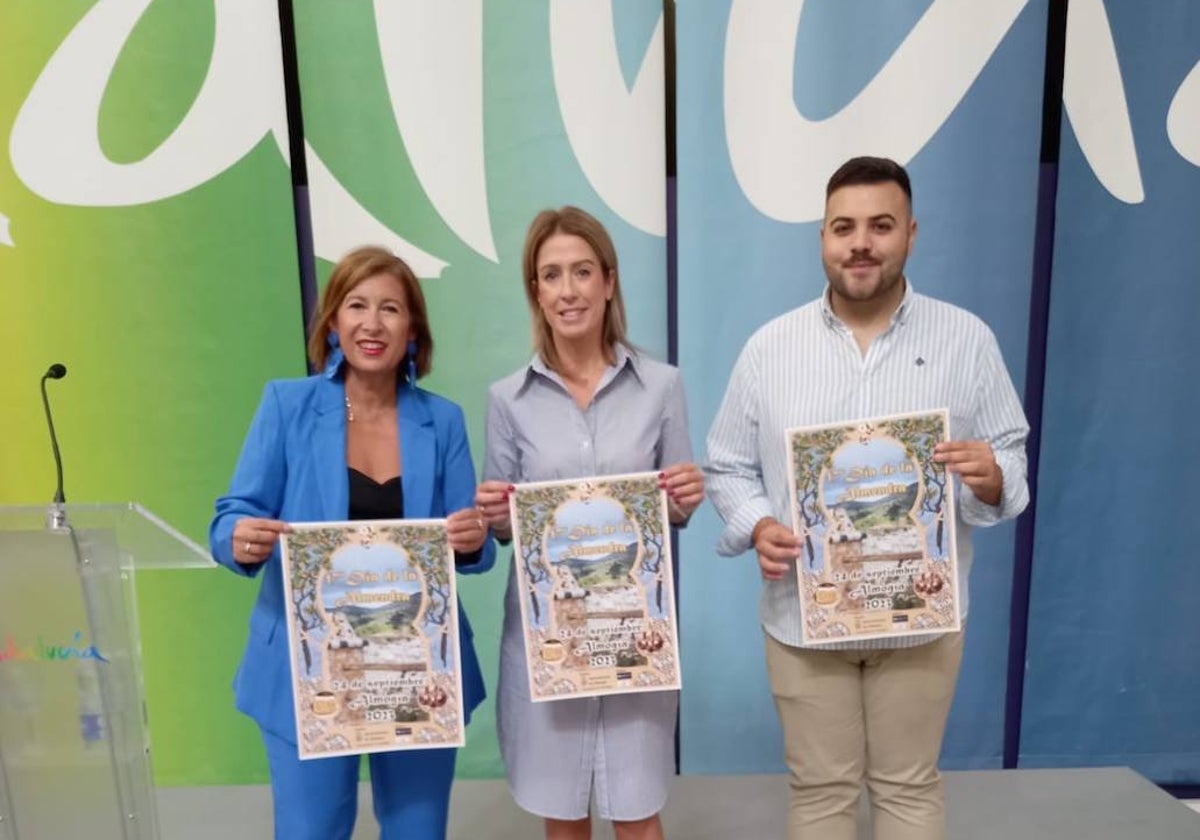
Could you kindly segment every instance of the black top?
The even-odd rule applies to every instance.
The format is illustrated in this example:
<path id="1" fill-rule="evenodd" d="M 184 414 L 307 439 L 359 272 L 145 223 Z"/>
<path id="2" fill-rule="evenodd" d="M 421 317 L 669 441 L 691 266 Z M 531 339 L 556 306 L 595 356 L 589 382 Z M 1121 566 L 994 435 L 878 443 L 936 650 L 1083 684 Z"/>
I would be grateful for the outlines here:
<path id="1" fill-rule="evenodd" d="M 372 520 L 401 519 L 404 515 L 403 494 L 401 476 L 396 476 L 384 482 L 380 483 L 351 467 L 348 467 L 349 485 L 349 520 Z M 455 565 L 470 565 L 478 562 L 482 554 L 482 548 L 466 554 L 455 551 Z"/>
<path id="2" fill-rule="evenodd" d="M 349 483 L 349 520 L 403 519 L 404 504 L 401 477 L 397 476 L 381 483 L 351 467 L 348 467 Z"/>

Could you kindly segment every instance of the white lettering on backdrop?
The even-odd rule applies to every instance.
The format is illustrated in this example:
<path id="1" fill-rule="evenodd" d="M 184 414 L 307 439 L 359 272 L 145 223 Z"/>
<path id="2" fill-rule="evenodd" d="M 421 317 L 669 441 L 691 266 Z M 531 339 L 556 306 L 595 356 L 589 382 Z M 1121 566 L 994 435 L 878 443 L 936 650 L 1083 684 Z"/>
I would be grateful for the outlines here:
<path id="1" fill-rule="evenodd" d="M 213 0 L 216 25 L 212 59 L 197 98 L 179 126 L 144 160 L 115 164 L 101 151 L 97 120 L 104 91 L 125 43 L 152 0 L 100 0 L 82 18 L 46 64 L 15 120 L 9 149 L 15 173 L 30 190 L 51 202 L 84 206 L 121 206 L 151 202 L 179 195 L 225 172 L 269 134 L 287 160 L 286 120 L 275 4 L 261 0 Z M 482 2 L 441 4 L 377 1 L 375 10 L 380 52 L 395 120 L 418 178 L 438 213 L 467 246 L 494 262 L 497 258 L 489 219 L 484 160 L 482 84 Z M 564 100 L 568 139 L 594 188 L 613 210 L 638 228 L 661 236 L 665 231 L 662 38 L 660 23 L 632 93 L 625 94 L 620 74 L 611 11 L 607 2 L 556 4 L 552 11 L 556 83 Z M 306 146 L 317 256 L 332 260 L 362 241 L 379 241 L 405 257 L 422 277 L 438 276 L 446 262 L 412 245 L 365 210 L 339 182 L 312 147 Z M 606 122 L 599 132 L 574 103 L 582 96 Z M 589 44 L 585 56 L 576 49 L 581 42 Z"/>
<path id="2" fill-rule="evenodd" d="M 764 214 L 782 221 L 805 222 L 821 218 L 823 183 L 829 172 L 848 155 L 880 150 L 908 163 L 953 112 L 1029 0 L 935 0 L 877 74 L 853 100 L 830 118 L 813 122 L 797 112 L 792 95 L 794 54 L 804 0 L 782 0 L 769 4 L 732 0 L 725 43 L 725 127 L 733 171 L 748 199 Z M 182 194 L 231 168 L 269 134 L 287 161 L 286 123 L 275 5 L 264 0 L 214 0 L 215 34 L 211 63 L 194 103 L 178 127 L 148 157 L 133 163 L 113 163 L 100 148 L 97 123 L 104 90 L 127 39 L 152 0 L 99 0 L 67 36 L 43 69 L 14 121 L 9 148 L 14 172 L 31 191 L 51 202 L 85 206 L 121 206 L 151 202 Z M 375 1 L 380 52 L 395 120 L 418 178 L 437 212 L 466 245 L 488 259 L 497 260 L 488 209 L 482 92 L 482 1 L 440 4 Z M 581 169 L 603 201 L 629 224 L 654 236 L 665 233 L 663 46 L 661 17 L 632 89 L 627 90 L 620 69 L 610 0 L 550 0 L 550 46 L 554 79 L 567 138 Z M 1120 68 L 1103 0 L 1077 0 L 1070 5 L 1063 95 L 1066 115 L 1096 178 L 1115 198 L 1135 204 L 1145 197 Z M 422 277 L 438 276 L 447 263 L 413 245 L 368 212 L 341 184 L 311 147 L 306 146 L 317 255 L 332 261 L 361 241 L 381 241 L 405 257 Z M 1181 82 L 1166 118 L 1166 134 L 1181 157 L 1200 166 L 1200 63 Z M 0 244 L 14 245 L 9 219 L 0 212 Z"/>
<path id="3" fill-rule="evenodd" d="M 663 20 L 660 15 L 632 89 L 627 89 L 620 65 L 610 0 L 550 0 L 550 35 L 554 80 L 563 121 L 570 144 L 581 169 L 603 201 L 633 227 L 658 237 L 666 234 L 665 96 Z"/>
<path id="4" fill-rule="evenodd" d="M 795 48 L 804 0 L 779 0 L 770 4 L 732 0 L 725 43 L 725 131 L 734 173 L 746 197 L 761 213 L 783 222 L 819 221 L 823 212 L 823 186 L 830 172 L 846 158 L 858 154 L 885 153 L 904 163 L 914 158 L 956 108 L 1029 0 L 936 0 L 864 89 L 838 112 L 825 120 L 809 120 L 797 111 L 793 96 Z M 1090 168 L 1107 191 L 1122 202 L 1141 203 L 1144 192 L 1122 77 L 1103 0 L 1073 0 L 1069 7 L 1063 95 L 1065 112 Z M 1180 86 L 1166 126 L 1175 148 L 1188 161 L 1200 163 L 1200 78 L 1195 70 Z"/>

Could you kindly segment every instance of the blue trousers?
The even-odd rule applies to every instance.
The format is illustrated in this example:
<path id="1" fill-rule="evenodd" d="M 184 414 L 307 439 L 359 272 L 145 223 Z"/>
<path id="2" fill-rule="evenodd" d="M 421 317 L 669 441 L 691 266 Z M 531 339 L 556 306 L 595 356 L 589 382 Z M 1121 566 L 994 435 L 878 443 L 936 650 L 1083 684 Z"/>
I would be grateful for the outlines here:
<path id="1" fill-rule="evenodd" d="M 296 745 L 261 729 L 270 767 L 276 840 L 350 840 L 356 818 L 360 755 L 299 760 Z M 369 754 L 368 758 L 375 816 L 381 828 L 381 840 L 445 840 L 450 793 L 457 751 L 454 747 Z"/>

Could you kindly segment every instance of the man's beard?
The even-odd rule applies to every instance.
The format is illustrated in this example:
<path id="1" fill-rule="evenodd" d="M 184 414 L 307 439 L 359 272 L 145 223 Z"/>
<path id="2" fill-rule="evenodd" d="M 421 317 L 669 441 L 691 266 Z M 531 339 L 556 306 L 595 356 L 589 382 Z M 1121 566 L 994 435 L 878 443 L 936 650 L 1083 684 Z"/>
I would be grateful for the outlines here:
<path id="1" fill-rule="evenodd" d="M 856 290 L 853 285 L 844 279 L 848 271 L 839 267 L 837 271 L 827 271 L 827 278 L 836 294 L 846 300 L 858 302 L 865 302 L 885 297 L 894 290 L 903 277 L 903 263 L 892 271 L 887 273 L 881 271 L 877 283 L 869 290 L 864 290 L 860 287 Z M 872 263 L 878 266 L 880 263 Z"/>

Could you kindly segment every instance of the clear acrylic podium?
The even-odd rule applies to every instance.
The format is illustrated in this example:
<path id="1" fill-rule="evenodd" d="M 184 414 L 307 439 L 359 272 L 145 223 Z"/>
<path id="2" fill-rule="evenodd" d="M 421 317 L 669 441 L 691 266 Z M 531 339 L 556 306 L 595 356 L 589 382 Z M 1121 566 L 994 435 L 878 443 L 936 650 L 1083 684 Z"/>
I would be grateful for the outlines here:
<path id="1" fill-rule="evenodd" d="M 135 590 L 136 569 L 194 569 L 214 566 L 208 552 L 136 504 L 64 506 L 68 528 L 55 530 L 47 526 L 47 507 L 0 507 L 0 840 L 157 840 L 159 833 L 145 711 Z"/>

